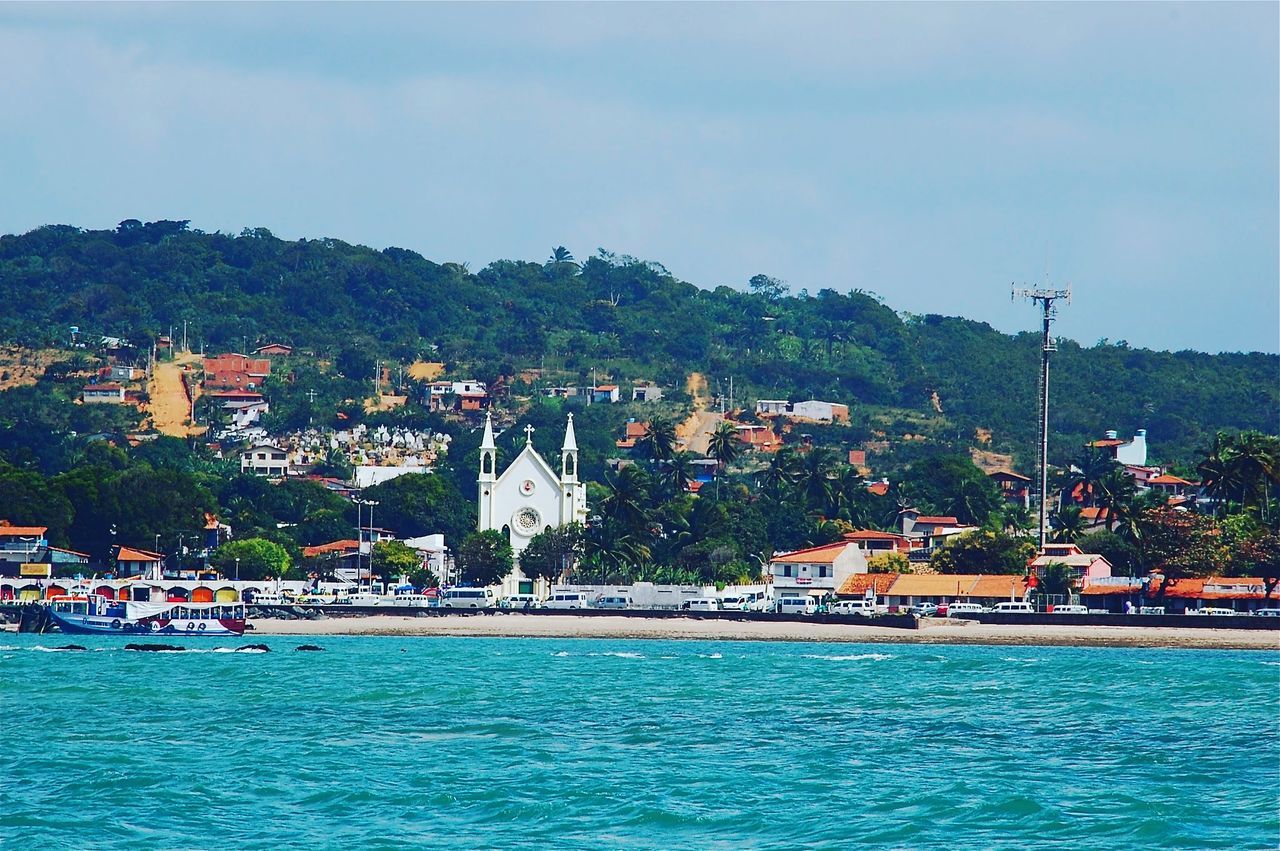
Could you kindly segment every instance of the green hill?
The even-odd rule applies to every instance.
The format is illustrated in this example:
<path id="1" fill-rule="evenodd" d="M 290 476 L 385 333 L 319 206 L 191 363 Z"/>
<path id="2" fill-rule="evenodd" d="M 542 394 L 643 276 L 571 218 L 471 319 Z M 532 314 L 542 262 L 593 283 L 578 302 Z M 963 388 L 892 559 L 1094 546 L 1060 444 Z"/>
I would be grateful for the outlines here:
<path id="1" fill-rule="evenodd" d="M 993 449 L 1013 452 L 1028 462 L 1035 437 L 1037 334 L 1004 335 L 981 323 L 952 317 L 899 315 L 870 292 L 789 295 L 777 282 L 757 276 L 748 292 L 721 287 L 712 292 L 673 278 L 661 265 L 603 251 L 581 263 L 497 261 L 478 271 L 395 247 L 378 250 L 330 239 L 285 241 L 260 228 L 235 235 L 199 232 L 181 221 L 129 222 L 110 232 L 55 225 L 0 238 L 0 294 L 8 308 L 0 319 L 0 340 L 34 348 L 66 341 L 67 326 L 78 325 L 84 335 L 117 335 L 144 344 L 187 321 L 191 337 L 215 352 L 280 340 L 341 364 L 344 352 L 405 362 L 425 356 L 487 381 L 538 365 L 563 378 L 588 381 L 594 369 L 621 381 L 649 379 L 680 388 L 691 371 L 734 382 L 737 399 L 814 397 L 850 404 L 856 429 L 895 436 L 894 420 L 940 420 L 932 437 L 959 445 L 971 444 L 976 429 L 991 429 Z M 1276 431 L 1280 361 L 1275 355 L 1151 351 L 1107 344 L 1086 347 L 1064 340 L 1055 362 L 1052 454 L 1062 459 L 1109 427 L 1126 434 L 1147 427 L 1155 461 L 1186 462 L 1221 429 Z"/>

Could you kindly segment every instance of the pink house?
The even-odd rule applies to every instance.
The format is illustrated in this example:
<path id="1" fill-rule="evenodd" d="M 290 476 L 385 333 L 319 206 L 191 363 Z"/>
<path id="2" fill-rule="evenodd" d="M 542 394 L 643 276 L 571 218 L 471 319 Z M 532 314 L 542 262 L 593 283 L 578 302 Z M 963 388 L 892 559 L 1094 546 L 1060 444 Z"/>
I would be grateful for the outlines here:
<path id="1" fill-rule="evenodd" d="M 1046 544 L 1043 553 L 1029 563 L 1029 567 L 1039 575 L 1043 574 L 1044 568 L 1051 564 L 1062 564 L 1070 569 L 1073 578 L 1079 585 L 1098 578 L 1112 577 L 1112 566 L 1102 555 L 1084 553 L 1074 544 Z"/>

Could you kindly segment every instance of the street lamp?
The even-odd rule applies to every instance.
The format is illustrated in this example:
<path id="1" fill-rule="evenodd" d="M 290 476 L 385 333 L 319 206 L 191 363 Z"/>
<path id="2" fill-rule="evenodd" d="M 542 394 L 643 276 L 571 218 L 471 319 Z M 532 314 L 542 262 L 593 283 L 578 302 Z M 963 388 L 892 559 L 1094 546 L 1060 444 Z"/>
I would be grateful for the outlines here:
<path id="1" fill-rule="evenodd" d="M 235 566 L 235 581 L 239 582 L 239 570 L 240 558 L 234 558 Z"/>

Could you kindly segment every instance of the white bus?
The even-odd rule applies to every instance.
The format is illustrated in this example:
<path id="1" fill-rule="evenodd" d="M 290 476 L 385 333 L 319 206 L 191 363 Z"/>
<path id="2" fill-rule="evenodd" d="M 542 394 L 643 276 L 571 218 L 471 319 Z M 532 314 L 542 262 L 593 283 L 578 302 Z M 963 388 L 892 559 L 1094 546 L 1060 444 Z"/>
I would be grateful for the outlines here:
<path id="1" fill-rule="evenodd" d="M 442 608 L 473 608 L 477 609 L 494 607 L 496 601 L 495 592 L 490 588 L 452 588 L 445 591 L 441 603 Z"/>

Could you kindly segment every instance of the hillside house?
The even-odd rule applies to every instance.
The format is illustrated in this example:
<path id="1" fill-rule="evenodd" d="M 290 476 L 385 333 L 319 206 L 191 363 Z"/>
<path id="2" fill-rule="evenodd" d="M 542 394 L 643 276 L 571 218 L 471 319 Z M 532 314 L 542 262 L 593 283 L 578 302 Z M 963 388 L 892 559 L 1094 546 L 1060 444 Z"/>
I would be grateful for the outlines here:
<path id="1" fill-rule="evenodd" d="M 122 365 L 113 365 L 106 368 L 106 377 L 113 382 L 125 382 L 132 381 L 142 376 L 145 371 L 132 366 Z"/>
<path id="2" fill-rule="evenodd" d="M 1162 494 L 1170 498 L 1194 496 L 1198 490 L 1198 484 L 1167 473 L 1162 473 L 1149 479 L 1146 484 L 1149 489 Z"/>
<path id="3" fill-rule="evenodd" d="M 769 425 L 743 424 L 736 424 L 734 428 L 737 439 L 751 449 L 760 452 L 776 452 L 782 448 L 782 442 Z"/>
<path id="4" fill-rule="evenodd" d="M 842 536 L 844 540 L 854 543 L 869 557 L 873 555 L 890 552 L 897 552 L 905 555 L 909 553 L 911 546 L 910 540 L 904 536 L 889 532 L 883 532 L 875 530 L 859 530 L 854 532 L 846 533 Z"/>
<path id="5" fill-rule="evenodd" d="M 125 388 L 118 383 L 88 384 L 82 389 L 82 399 L 85 404 L 125 404 L 126 400 Z"/>
<path id="6" fill-rule="evenodd" d="M 4 519 L 0 524 L 0 561 L 19 563 L 37 562 L 41 560 L 48 546 L 47 527 L 37 526 L 21 526 L 12 524 Z"/>
<path id="7" fill-rule="evenodd" d="M 1118 437 L 1118 432 L 1114 430 L 1106 430 L 1104 439 L 1089 442 L 1085 446 L 1106 450 L 1114 460 L 1123 465 L 1132 465 L 1141 466 L 1146 465 L 1147 456 L 1146 429 L 1138 429 L 1132 439 L 1127 441 Z"/>
<path id="8" fill-rule="evenodd" d="M 1007 502 L 1027 508 L 1031 504 L 1029 499 L 1031 479 L 1006 468 L 1002 468 L 988 473 L 988 477 L 999 487 L 1002 495 Z"/>
<path id="9" fill-rule="evenodd" d="M 660 400 L 663 396 L 662 388 L 654 384 L 642 381 L 638 381 L 633 385 L 632 394 L 632 402 L 650 402 Z"/>
<path id="10" fill-rule="evenodd" d="M 628 420 L 625 425 L 623 438 L 615 442 L 616 447 L 620 449 L 630 449 L 635 447 L 639 441 L 643 439 L 648 433 L 648 422 L 638 422 L 634 420 Z"/>
<path id="11" fill-rule="evenodd" d="M 596 386 L 591 390 L 590 401 L 593 403 L 607 403 L 612 404 L 620 401 L 620 389 L 618 385 L 610 384 Z"/>
<path id="12" fill-rule="evenodd" d="M 240 451 L 241 472 L 260 476 L 277 477 L 287 476 L 291 468 L 286 450 L 270 443 L 256 443 Z"/>
<path id="13" fill-rule="evenodd" d="M 812 399 L 795 403 L 785 400 L 758 400 L 756 406 L 756 415 L 761 416 L 777 416 L 819 422 L 834 422 L 847 423 L 849 418 L 848 405 Z"/>
<path id="14" fill-rule="evenodd" d="M 270 343 L 254 350 L 254 354 L 264 357 L 279 356 L 288 356 L 292 355 L 294 350 L 292 346 L 280 343 Z"/>
<path id="15" fill-rule="evenodd" d="M 205 390 L 251 390 L 260 388 L 271 372 L 270 360 L 263 358 L 252 358 L 239 354 L 230 353 L 203 358 L 204 380 Z"/>

